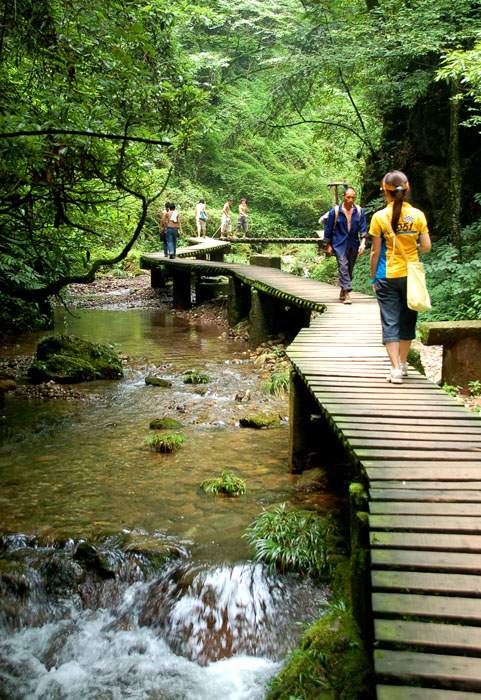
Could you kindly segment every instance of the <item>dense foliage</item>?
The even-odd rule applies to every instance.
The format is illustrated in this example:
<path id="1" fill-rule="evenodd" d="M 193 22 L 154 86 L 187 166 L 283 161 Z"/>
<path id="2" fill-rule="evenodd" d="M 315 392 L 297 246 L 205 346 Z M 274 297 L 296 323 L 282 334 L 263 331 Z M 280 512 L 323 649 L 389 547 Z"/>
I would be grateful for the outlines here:
<path id="1" fill-rule="evenodd" d="M 479 316 L 479 180 L 473 175 L 481 157 L 480 64 L 481 8 L 476 0 L 416 0 L 407 7 L 391 0 L 342 3 L 312 0 L 249 0 L 236 7 L 224 0 L 205 0 L 201 6 L 180 0 L 153 0 L 147 4 L 115 0 L 107 6 L 98 0 L 21 0 L 5 4 L 0 41 L 0 79 L 3 101 L 0 119 L 0 298 L 3 327 L 49 322 L 49 300 L 71 281 L 89 281 L 105 267 L 122 262 L 137 247 L 158 249 L 157 227 L 165 199 L 177 202 L 186 234 L 194 234 L 193 208 L 201 195 L 207 202 L 209 235 L 218 231 L 222 206 L 229 194 L 234 197 L 233 215 L 240 197 L 247 197 L 252 235 L 308 234 L 317 227 L 317 218 L 331 205 L 328 182 L 345 179 L 355 186 L 368 213 L 380 205 L 378 179 L 387 168 L 403 167 L 411 178 L 413 203 L 426 211 L 435 243 L 428 272 L 434 284 L 449 277 L 449 290 L 433 294 L 436 317 Z M 307 263 L 310 275 L 328 280 L 332 271 Z"/>

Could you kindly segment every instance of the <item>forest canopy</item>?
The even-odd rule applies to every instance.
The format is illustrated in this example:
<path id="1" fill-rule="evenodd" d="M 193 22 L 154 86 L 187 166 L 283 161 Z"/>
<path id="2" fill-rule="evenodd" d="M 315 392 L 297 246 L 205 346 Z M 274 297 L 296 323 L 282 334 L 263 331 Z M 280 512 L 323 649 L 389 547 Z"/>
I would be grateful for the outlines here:
<path id="1" fill-rule="evenodd" d="M 182 211 L 190 212 L 201 195 L 218 214 L 227 195 L 248 197 L 257 233 L 301 235 L 316 228 L 317 219 L 331 203 L 327 185 L 332 178 L 350 180 L 368 214 L 379 206 L 379 179 L 390 168 L 404 169 L 410 178 L 414 203 L 425 210 L 445 266 L 480 262 L 476 255 L 481 233 L 479 170 L 481 154 L 481 8 L 477 0 L 414 0 L 407 5 L 387 0 L 345 1 L 321 0 L 249 0 L 237 6 L 222 0 L 189 3 L 184 0 L 154 0 L 144 4 L 126 0 L 19 0 L 4 3 L 0 41 L 0 83 L 3 99 L 0 115 L 0 300 L 14 317 L 20 299 L 41 313 L 69 282 L 90 282 L 97 272 L 124 259 L 134 246 L 155 246 L 159 214 L 165 199 L 175 199 Z M 479 268 L 464 271 L 471 284 L 479 281 Z M 475 303 L 465 313 L 480 314 Z M 462 274 L 456 285 L 466 285 Z"/>

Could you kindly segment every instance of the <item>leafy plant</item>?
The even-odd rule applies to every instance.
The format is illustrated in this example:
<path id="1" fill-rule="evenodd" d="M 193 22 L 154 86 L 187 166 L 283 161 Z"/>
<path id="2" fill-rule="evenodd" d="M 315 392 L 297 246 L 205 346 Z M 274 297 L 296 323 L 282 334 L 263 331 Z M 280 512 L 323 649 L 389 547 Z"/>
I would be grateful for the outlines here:
<path id="1" fill-rule="evenodd" d="M 460 386 L 449 385 L 445 382 L 442 387 L 442 389 L 452 396 L 457 397 L 458 397 L 461 391 L 462 387 Z"/>
<path id="2" fill-rule="evenodd" d="M 204 492 L 217 494 L 222 493 L 234 497 L 244 495 L 247 490 L 245 481 L 224 469 L 220 477 L 214 477 L 203 480 L 200 484 L 200 487 Z"/>
<path id="3" fill-rule="evenodd" d="M 147 439 L 144 444 L 152 451 L 163 453 L 171 453 L 179 449 L 185 440 L 183 436 L 177 433 L 167 432 L 154 435 Z"/>
<path id="4" fill-rule="evenodd" d="M 271 571 L 278 567 L 282 572 L 289 571 L 297 571 L 305 575 L 321 576 L 329 571 L 329 565 L 327 553 L 327 537 L 329 529 L 328 521 L 310 511 L 294 509 L 288 510 L 287 503 L 283 503 L 271 510 L 265 509 L 245 531 L 244 536 L 255 551 L 254 560 L 266 563 Z"/>
<path id="5" fill-rule="evenodd" d="M 185 375 L 184 380 L 183 380 L 185 384 L 203 384 L 211 382 L 210 376 L 205 373 L 201 373 L 194 369 L 194 370 Z"/>
<path id="6" fill-rule="evenodd" d="M 290 378 L 288 369 L 281 371 L 274 371 L 261 387 L 263 391 L 278 398 L 289 392 L 289 388 Z"/>
<path id="7" fill-rule="evenodd" d="M 468 383 L 468 389 L 472 397 L 477 398 L 481 397 L 481 381 L 479 380 L 473 380 Z"/>

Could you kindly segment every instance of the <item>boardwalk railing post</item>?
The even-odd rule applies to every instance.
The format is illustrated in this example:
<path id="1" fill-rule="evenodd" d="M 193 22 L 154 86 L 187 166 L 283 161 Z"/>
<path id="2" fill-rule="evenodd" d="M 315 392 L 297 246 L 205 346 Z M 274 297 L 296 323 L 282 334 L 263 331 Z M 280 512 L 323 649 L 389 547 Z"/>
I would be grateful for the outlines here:
<path id="1" fill-rule="evenodd" d="M 224 251 L 225 250 L 222 249 L 218 250 L 213 250 L 208 254 L 208 258 L 210 261 L 219 262 L 223 262 L 224 260 Z"/>
<path id="2" fill-rule="evenodd" d="M 371 645 L 373 638 L 373 628 L 371 604 L 370 561 L 368 507 L 368 496 L 362 484 L 358 483 L 352 483 L 349 488 L 350 504 L 350 538 L 351 548 L 350 563 L 351 585 L 351 597 L 354 617 L 366 644 Z"/>
<path id="3" fill-rule="evenodd" d="M 314 412 L 318 412 L 318 408 L 314 400 L 303 381 L 295 370 L 291 368 L 290 375 L 289 406 L 289 434 L 288 459 L 290 471 L 294 473 L 301 473 L 305 468 L 310 449 L 311 427 L 311 417 Z"/>
<path id="4" fill-rule="evenodd" d="M 231 276 L 229 279 L 229 287 L 227 307 L 227 314 L 228 322 L 231 327 L 234 326 L 249 315 L 251 304 L 251 287 L 235 277 Z"/>
<path id="5" fill-rule="evenodd" d="M 186 310 L 192 308 L 191 289 L 191 275 L 190 270 L 182 270 L 173 270 L 173 305 L 175 309 L 182 310 Z"/>
<path id="6" fill-rule="evenodd" d="M 166 282 L 166 276 L 167 276 L 166 272 L 165 267 L 161 267 L 156 265 L 151 265 L 151 287 L 155 289 L 156 288 L 161 288 L 165 286 Z"/>

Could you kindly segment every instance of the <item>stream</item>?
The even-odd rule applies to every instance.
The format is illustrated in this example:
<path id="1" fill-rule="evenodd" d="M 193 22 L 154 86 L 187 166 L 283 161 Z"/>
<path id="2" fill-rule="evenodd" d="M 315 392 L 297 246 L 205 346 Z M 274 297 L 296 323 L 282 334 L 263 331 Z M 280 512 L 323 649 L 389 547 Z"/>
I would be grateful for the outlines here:
<path id="1" fill-rule="evenodd" d="M 287 471 L 287 403 L 260 392 L 258 371 L 242 341 L 220 337 L 218 328 L 192 323 L 168 310 L 83 310 L 75 317 L 58 313 L 55 329 L 101 343 L 112 343 L 124 359 L 125 377 L 118 381 L 98 381 L 75 386 L 84 397 L 44 401 L 8 394 L 5 408 L 6 436 L 0 448 L 0 698 L 77 699 L 151 698 L 157 700 L 255 700 L 264 697 L 268 680 L 280 670 L 287 651 L 295 646 L 306 623 L 321 615 L 329 594 L 328 589 L 300 576 L 272 574 L 253 561 L 242 532 L 264 508 L 281 502 L 325 512 L 331 507 L 322 494 L 295 491 L 297 477 Z M 146 450 L 150 419 L 166 415 L 180 419 L 185 442 L 178 452 L 166 456 Z M 245 479 L 248 494 L 238 499 L 203 494 L 198 485 L 207 477 L 218 476 L 224 468 Z M 279 427 L 259 431 L 239 428 L 239 417 L 253 408 L 277 411 L 284 419 Z M 30 334 L 0 347 L 4 357 L 33 353 L 40 334 Z M 184 372 L 194 368 L 208 374 L 212 382 L 199 386 L 183 384 Z M 170 388 L 147 386 L 144 378 L 152 372 L 173 382 Z"/>

